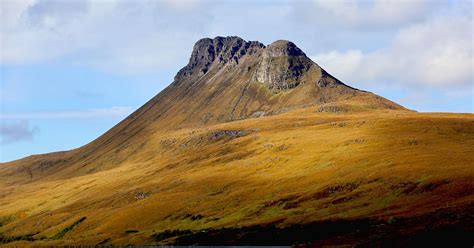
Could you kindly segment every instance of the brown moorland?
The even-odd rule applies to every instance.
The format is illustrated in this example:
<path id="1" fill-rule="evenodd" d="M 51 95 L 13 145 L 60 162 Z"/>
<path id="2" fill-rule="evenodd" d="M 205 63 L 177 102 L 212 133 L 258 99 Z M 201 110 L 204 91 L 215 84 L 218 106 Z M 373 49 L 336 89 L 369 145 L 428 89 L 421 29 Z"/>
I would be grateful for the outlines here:
<path id="1" fill-rule="evenodd" d="M 172 84 L 134 113 L 93 142 L 74 150 L 33 156 L 0 165 L 0 245 L 61 245 L 227 244 L 280 244 L 353 245 L 376 244 L 415 245 L 428 240 L 457 242 L 472 245 L 474 189 L 474 114 L 418 113 L 371 93 L 349 87 L 333 77 L 313 62 L 290 41 L 278 41 L 266 46 L 258 42 L 248 42 L 236 37 L 217 37 L 198 41 L 195 46 L 189 64 L 180 71 Z"/>

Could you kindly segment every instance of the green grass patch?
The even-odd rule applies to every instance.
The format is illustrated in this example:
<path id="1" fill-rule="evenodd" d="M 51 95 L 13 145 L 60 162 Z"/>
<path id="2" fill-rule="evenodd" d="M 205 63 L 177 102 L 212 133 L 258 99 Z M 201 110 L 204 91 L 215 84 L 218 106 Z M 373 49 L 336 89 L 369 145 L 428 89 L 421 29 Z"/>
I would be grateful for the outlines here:
<path id="1" fill-rule="evenodd" d="M 10 223 L 13 221 L 14 221 L 15 217 L 13 216 L 3 216 L 5 217 L 0 217 L 0 227 L 1 227 Z"/>
<path id="2" fill-rule="evenodd" d="M 425 182 L 432 177 L 430 176 L 432 175 L 424 175 L 417 180 L 416 181 L 417 184 L 421 184 Z"/>
<path id="3" fill-rule="evenodd" d="M 80 219 L 68 226 L 62 230 L 60 231 L 52 237 L 51 238 L 51 239 L 56 240 L 63 238 L 67 233 L 73 229 L 87 218 L 85 217 L 81 217 Z"/>
<path id="4" fill-rule="evenodd" d="M 4 244 L 16 241 L 33 241 L 36 240 L 32 237 L 36 234 L 30 234 L 15 236 L 7 236 L 1 233 L 0 234 L 0 244 Z"/>
<path id="5" fill-rule="evenodd" d="M 391 193 L 388 194 L 380 199 L 377 203 L 377 207 L 380 209 L 388 207 L 397 197 L 395 194 Z"/>

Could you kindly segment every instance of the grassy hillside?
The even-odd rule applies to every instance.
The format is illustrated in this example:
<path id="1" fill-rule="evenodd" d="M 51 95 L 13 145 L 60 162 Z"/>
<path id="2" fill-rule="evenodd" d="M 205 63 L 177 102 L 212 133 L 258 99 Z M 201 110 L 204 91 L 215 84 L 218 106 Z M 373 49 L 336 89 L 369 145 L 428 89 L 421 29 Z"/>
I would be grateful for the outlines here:
<path id="1" fill-rule="evenodd" d="M 417 113 L 377 95 L 350 87 L 333 77 L 312 61 L 294 43 L 280 40 L 266 46 L 258 42 L 249 42 L 237 37 L 202 38 L 195 45 L 188 65 L 180 70 L 171 84 L 143 106 L 96 140 L 75 150 L 33 156 L 0 165 L 0 244 L 19 245 L 189 244 L 282 244 L 350 245 L 359 244 L 424 244 L 428 240 L 439 246 L 438 239 L 453 239 L 469 245 L 473 244 L 474 188 L 474 114 Z"/>
<path id="2" fill-rule="evenodd" d="M 234 232 L 252 232 L 261 228 L 277 228 L 284 238 L 285 230 L 296 230 L 295 224 L 313 228 L 319 223 L 341 223 L 342 227 L 350 227 L 339 243 L 353 243 L 357 236 L 351 236 L 356 228 L 366 232 L 377 225 L 396 227 L 400 235 L 419 232 L 429 227 L 454 225 L 469 233 L 473 230 L 465 227 L 472 223 L 474 195 L 474 114 L 419 113 L 400 110 L 375 110 L 366 105 L 340 104 L 317 105 L 273 116 L 170 131 L 165 131 L 152 125 L 126 140 L 100 143 L 102 149 L 94 157 L 74 164 L 75 159 L 90 147 L 72 151 L 38 156 L 0 165 L 0 238 L 8 245 L 127 244 L 168 244 L 174 242 L 190 243 L 200 238 L 198 230 L 216 234 L 216 240 Z M 52 169 L 44 176 L 39 169 L 30 175 L 23 165 L 41 164 Z M 70 161 L 63 166 L 54 166 L 63 160 Z"/>

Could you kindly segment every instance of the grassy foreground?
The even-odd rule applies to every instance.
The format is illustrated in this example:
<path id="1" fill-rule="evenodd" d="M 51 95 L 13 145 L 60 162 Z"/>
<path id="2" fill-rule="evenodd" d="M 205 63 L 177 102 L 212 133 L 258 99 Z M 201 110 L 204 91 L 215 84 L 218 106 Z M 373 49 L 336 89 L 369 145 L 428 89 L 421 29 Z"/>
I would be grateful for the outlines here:
<path id="1" fill-rule="evenodd" d="M 393 239 L 403 242 L 415 242 L 429 231 L 447 233 L 467 243 L 473 241 L 465 238 L 472 234 L 474 193 L 474 114 L 417 113 L 409 111 L 381 110 L 339 112 L 311 107 L 275 116 L 244 120 L 196 128 L 167 131 L 152 128 L 145 130 L 102 156 L 98 156 L 79 169 L 82 173 L 71 174 L 67 167 L 55 168 L 52 175 L 30 174 L 21 165 L 35 161 L 69 160 L 74 152 L 44 155 L 0 165 L 0 245 L 57 245 L 80 244 L 91 245 L 104 244 L 213 244 L 212 240 L 221 244 L 292 244 L 314 242 L 318 244 L 362 244 L 361 238 L 381 242 Z M 295 237 L 292 233 L 302 233 L 289 241 L 286 237 Z"/>

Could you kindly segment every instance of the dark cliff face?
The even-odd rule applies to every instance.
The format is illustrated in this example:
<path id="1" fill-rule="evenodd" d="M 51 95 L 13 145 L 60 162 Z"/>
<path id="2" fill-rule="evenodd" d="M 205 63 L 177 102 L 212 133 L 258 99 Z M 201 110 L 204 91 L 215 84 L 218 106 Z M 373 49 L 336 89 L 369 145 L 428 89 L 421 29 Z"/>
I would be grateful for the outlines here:
<path id="1" fill-rule="evenodd" d="M 312 66 L 319 69 L 319 67 L 306 56 L 304 52 L 291 42 L 283 40 L 279 40 L 274 42 L 264 49 L 262 57 L 257 70 L 253 78 L 258 82 L 265 84 L 270 89 L 275 92 L 283 91 L 295 88 L 302 83 L 302 77 L 310 68 Z"/>
<path id="2" fill-rule="evenodd" d="M 254 64 L 247 64 L 240 69 L 247 72 L 253 81 L 264 85 L 274 93 L 290 90 L 305 82 L 304 75 L 312 68 L 322 74 L 323 72 L 321 68 L 307 57 L 305 53 L 292 42 L 284 40 L 279 40 L 274 42 L 267 46 L 257 41 L 246 41 L 236 36 L 226 37 L 204 38 L 195 43 L 191 56 L 187 65 L 178 72 L 174 80 L 178 84 L 185 80 L 190 79 L 194 81 L 207 74 L 211 70 L 217 71 L 227 66 L 234 67 L 238 67 L 241 61 L 246 57 L 251 57 Z M 320 87 L 326 87 L 328 83 L 316 84 Z"/>
<path id="3" fill-rule="evenodd" d="M 191 76 L 198 76 L 206 74 L 212 66 L 221 67 L 226 64 L 230 63 L 235 65 L 238 64 L 241 58 L 247 55 L 252 55 L 265 47 L 262 43 L 255 41 L 246 41 L 238 37 L 233 36 L 229 37 L 217 37 L 213 39 L 205 38 L 198 41 L 194 46 L 188 65 L 179 71 L 175 78 L 175 80 L 185 79 Z"/>

